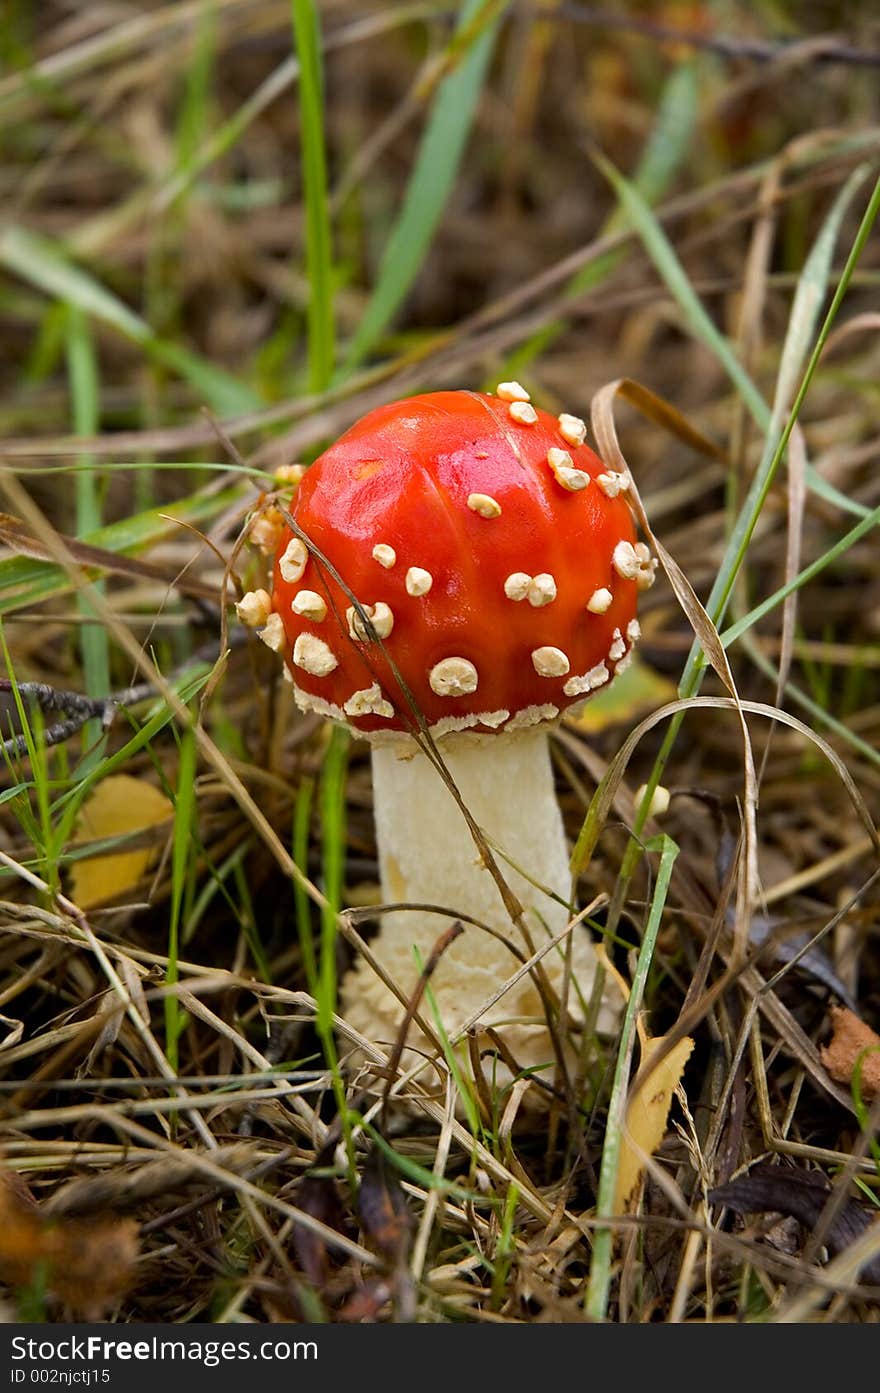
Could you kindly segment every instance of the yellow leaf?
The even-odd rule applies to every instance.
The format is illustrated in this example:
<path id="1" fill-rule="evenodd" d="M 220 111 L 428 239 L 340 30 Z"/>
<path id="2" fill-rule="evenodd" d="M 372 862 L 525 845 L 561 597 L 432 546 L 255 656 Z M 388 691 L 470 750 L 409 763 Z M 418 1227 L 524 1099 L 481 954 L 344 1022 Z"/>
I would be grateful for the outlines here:
<path id="1" fill-rule="evenodd" d="M 677 691 L 669 680 L 642 662 L 636 655 L 629 666 L 606 687 L 591 696 L 576 716 L 567 716 L 567 723 L 587 733 L 596 733 L 612 725 L 632 721 L 642 714 L 674 699 Z"/>
<path id="2" fill-rule="evenodd" d="M 623 1213 L 628 1202 L 640 1183 L 645 1167 L 645 1157 L 652 1155 L 664 1137 L 673 1093 L 680 1081 L 686 1064 L 694 1047 L 694 1040 L 686 1036 L 676 1043 L 645 1079 L 627 1110 L 622 1140 L 614 1208 L 614 1213 Z M 646 1067 L 665 1043 L 665 1036 L 642 1041 L 642 1068 Z"/>
<path id="3" fill-rule="evenodd" d="M 174 807 L 165 795 L 149 783 L 128 775 L 113 775 L 104 779 L 83 805 L 75 839 L 78 843 L 143 832 L 164 822 L 173 816 Z M 72 871 L 73 900 L 82 908 L 123 899 L 138 882 L 156 856 L 156 846 L 143 846 L 127 851 L 119 851 L 83 858 L 75 862 Z"/>

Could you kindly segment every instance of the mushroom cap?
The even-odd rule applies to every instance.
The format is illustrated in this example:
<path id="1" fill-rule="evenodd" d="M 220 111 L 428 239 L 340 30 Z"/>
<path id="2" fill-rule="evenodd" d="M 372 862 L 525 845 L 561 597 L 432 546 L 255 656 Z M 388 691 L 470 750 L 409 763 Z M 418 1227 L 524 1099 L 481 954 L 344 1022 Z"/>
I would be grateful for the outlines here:
<path id="1" fill-rule="evenodd" d="M 549 720 L 609 680 L 626 659 L 639 630 L 635 620 L 637 591 L 654 577 L 646 547 L 636 547 L 632 516 L 624 496 L 596 482 L 605 467 L 589 447 L 576 443 L 569 415 L 558 418 L 519 400 L 463 390 L 420 395 L 380 407 L 360 419 L 309 467 L 295 497 L 292 516 L 310 546 L 286 528 L 275 559 L 273 603 L 285 630 L 283 651 L 300 705 L 334 716 L 364 734 L 415 729 L 414 714 L 394 668 L 433 731 L 510 729 Z M 351 601 L 354 595 L 372 621 L 375 638 Z M 347 590 L 335 579 L 321 557 L 337 572 Z"/>

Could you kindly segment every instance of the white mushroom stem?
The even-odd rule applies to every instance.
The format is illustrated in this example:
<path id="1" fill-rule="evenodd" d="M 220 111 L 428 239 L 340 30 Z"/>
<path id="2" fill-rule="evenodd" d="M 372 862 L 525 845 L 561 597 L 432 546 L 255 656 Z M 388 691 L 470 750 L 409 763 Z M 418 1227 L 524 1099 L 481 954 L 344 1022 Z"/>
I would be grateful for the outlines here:
<path id="1" fill-rule="evenodd" d="M 432 903 L 451 909 L 449 917 L 414 910 L 385 913 L 370 948 L 407 998 L 418 980 L 417 956 L 425 963 L 439 935 L 451 925 L 457 911 L 498 929 L 527 956 L 526 944 L 507 912 L 494 877 L 482 863 L 462 812 L 433 764 L 408 741 L 374 744 L 372 755 L 375 815 L 383 900 L 388 903 Z M 504 852 L 495 856 L 504 878 L 521 903 L 536 949 L 569 924 L 569 851 L 554 788 L 546 726 L 490 735 L 456 733 L 439 741 L 441 754 L 468 810 L 491 842 Z M 520 962 L 501 941 L 477 927 L 469 925 L 445 952 L 430 982 L 447 1033 L 452 1036 L 520 966 Z M 482 1025 L 502 1024 L 505 1041 L 522 1067 L 548 1065 L 542 1076 L 553 1082 L 553 1050 L 541 1000 L 531 975 L 526 975 L 479 1018 Z M 373 1040 L 393 1041 L 403 1008 L 366 962 L 360 960 L 343 985 L 344 1010 L 351 1023 Z M 572 1016 L 580 1015 L 579 993 L 589 1000 L 596 961 L 588 930 L 579 924 L 572 931 L 574 984 L 567 1003 Z M 542 959 L 549 980 L 558 993 L 562 987 L 565 942 Z M 600 1015 L 599 1030 L 612 1031 L 619 1013 L 616 989 L 610 988 Z M 412 1026 L 409 1043 L 426 1044 Z M 430 1021 L 430 1009 L 423 1001 L 422 1013 Z M 502 1067 L 496 1078 L 510 1077 Z"/>

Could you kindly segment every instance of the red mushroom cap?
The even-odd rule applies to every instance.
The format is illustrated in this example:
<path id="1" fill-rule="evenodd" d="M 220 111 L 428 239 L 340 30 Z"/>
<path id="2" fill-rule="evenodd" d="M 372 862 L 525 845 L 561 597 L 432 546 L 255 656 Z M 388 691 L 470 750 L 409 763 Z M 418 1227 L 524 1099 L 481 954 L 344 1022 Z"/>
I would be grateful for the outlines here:
<path id="1" fill-rule="evenodd" d="M 623 477 L 609 472 L 583 441 L 583 422 L 532 408 L 519 384 L 502 384 L 498 396 L 455 390 L 418 396 L 380 407 L 359 420 L 309 468 L 296 494 L 293 517 L 313 550 L 287 529 L 275 561 L 273 603 L 284 627 L 284 653 L 300 704 L 335 716 L 362 732 L 413 730 L 414 715 L 386 653 L 427 722 L 438 734 L 450 729 L 491 730 L 547 721 L 609 680 L 623 664 L 637 636 L 636 592 L 652 582 L 654 565 L 645 546 L 637 545 Z M 372 636 L 351 601 L 356 596 L 376 631 Z M 349 592 L 336 581 L 321 557 L 338 573 Z"/>

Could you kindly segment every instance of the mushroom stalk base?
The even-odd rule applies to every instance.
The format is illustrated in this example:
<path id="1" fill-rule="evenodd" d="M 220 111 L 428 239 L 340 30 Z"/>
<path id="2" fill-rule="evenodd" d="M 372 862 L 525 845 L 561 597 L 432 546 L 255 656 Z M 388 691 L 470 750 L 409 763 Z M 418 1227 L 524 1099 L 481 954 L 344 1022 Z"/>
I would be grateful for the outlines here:
<path id="1" fill-rule="evenodd" d="M 426 963 L 437 940 L 460 913 L 495 928 L 527 957 L 528 950 L 507 912 L 495 880 L 483 864 L 462 813 L 434 765 L 409 742 L 374 745 L 372 755 L 375 813 L 383 901 L 433 904 L 449 909 L 447 916 L 414 909 L 384 913 L 371 951 L 408 999 L 420 976 L 415 954 Z M 441 754 L 468 810 L 494 846 L 500 872 L 521 903 L 536 949 L 569 923 L 570 877 L 566 837 L 555 795 L 546 727 L 507 734 L 459 735 L 439 742 Z M 465 932 L 444 952 L 430 983 L 446 1032 L 452 1036 L 521 964 L 506 945 L 475 925 L 465 924 Z M 480 1016 L 480 1024 L 495 1026 L 523 1069 L 546 1063 L 545 1079 L 552 1081 L 554 1056 L 541 1000 L 531 975 L 526 975 Z M 349 1021 L 372 1040 L 392 1042 L 404 1008 L 362 959 L 343 982 L 343 1007 Z M 580 1016 L 578 992 L 589 999 L 597 960 L 587 929 L 579 925 L 572 930 L 572 983 L 567 1004 L 572 1017 Z M 565 944 L 544 956 L 543 964 L 554 990 L 562 988 Z M 598 1024 L 604 1032 L 613 1031 L 620 1011 L 616 988 L 608 987 Z M 413 1025 L 408 1040 L 422 1049 L 428 1044 Z M 430 1008 L 423 1002 L 422 1015 L 430 1022 Z M 495 1076 L 507 1080 L 509 1071 L 502 1069 Z"/>

